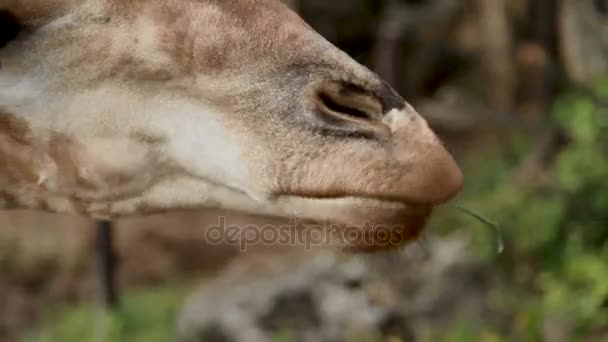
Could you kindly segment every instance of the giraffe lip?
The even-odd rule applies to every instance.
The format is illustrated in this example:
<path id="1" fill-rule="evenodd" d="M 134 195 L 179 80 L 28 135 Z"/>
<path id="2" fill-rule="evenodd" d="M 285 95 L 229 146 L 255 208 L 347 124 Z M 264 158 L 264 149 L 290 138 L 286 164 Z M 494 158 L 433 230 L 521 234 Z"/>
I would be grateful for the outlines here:
<path id="1" fill-rule="evenodd" d="M 290 215 L 302 218 L 342 224 L 361 224 L 366 222 L 388 224 L 398 224 L 423 217 L 428 217 L 432 210 L 431 206 L 410 205 L 406 203 L 382 199 L 366 197 L 304 197 L 300 196 L 286 195 L 277 198 L 277 205 L 285 212 Z"/>
<path id="2" fill-rule="evenodd" d="M 350 194 L 314 194 L 289 193 L 276 196 L 275 199 L 296 198 L 314 200 L 321 202 L 338 201 L 357 201 L 366 202 L 368 206 L 372 207 L 376 206 L 385 207 L 393 206 L 400 209 L 405 209 L 412 213 L 421 212 L 426 212 L 433 208 L 436 205 L 432 203 L 425 203 L 412 200 L 405 198 L 401 198 L 390 196 L 376 196 L 372 195 Z"/>
<path id="3" fill-rule="evenodd" d="M 404 209 L 413 214 L 418 213 L 426 213 L 434 206 L 430 205 L 415 204 L 408 201 L 391 198 L 387 198 L 370 196 L 345 195 L 329 196 L 305 196 L 294 194 L 289 194 L 287 195 L 283 195 L 276 197 L 279 201 L 282 199 L 298 199 L 316 201 L 320 203 L 327 202 L 338 202 L 342 201 L 355 203 L 356 202 L 362 202 L 356 207 L 365 208 L 363 207 L 374 208 L 380 207 L 387 208 L 393 207 L 396 209 Z"/>

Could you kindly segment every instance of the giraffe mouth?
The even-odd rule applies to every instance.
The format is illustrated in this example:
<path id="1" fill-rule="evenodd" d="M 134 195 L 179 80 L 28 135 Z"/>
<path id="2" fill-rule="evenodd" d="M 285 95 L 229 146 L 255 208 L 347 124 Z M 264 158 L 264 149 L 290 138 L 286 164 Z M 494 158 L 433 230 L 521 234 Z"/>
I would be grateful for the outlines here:
<path id="1" fill-rule="evenodd" d="M 388 250 L 399 248 L 418 238 L 425 228 L 432 211 L 432 206 L 414 206 L 400 202 L 383 199 L 364 197 L 350 197 L 316 198 L 292 196 L 283 196 L 277 199 L 281 209 L 289 215 L 318 222 L 323 222 L 322 228 L 330 229 L 332 234 L 336 235 L 337 247 L 350 252 L 372 252 Z"/>
<path id="2" fill-rule="evenodd" d="M 426 206 L 412 205 L 402 202 L 391 200 L 368 197 L 356 197 L 352 196 L 334 197 L 312 197 L 290 196 L 282 196 L 277 199 L 278 206 L 289 215 L 299 217 L 337 224 L 354 225 L 372 224 L 373 225 L 398 225 L 408 221 L 414 218 L 429 217 L 432 211 L 432 206 Z"/>

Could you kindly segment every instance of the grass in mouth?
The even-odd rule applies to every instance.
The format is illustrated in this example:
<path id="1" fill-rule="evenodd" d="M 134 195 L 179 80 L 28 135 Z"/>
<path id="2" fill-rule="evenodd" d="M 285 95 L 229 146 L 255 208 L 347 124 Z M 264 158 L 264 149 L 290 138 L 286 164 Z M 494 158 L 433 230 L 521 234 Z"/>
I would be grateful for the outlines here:
<path id="1" fill-rule="evenodd" d="M 497 253 L 501 255 L 504 250 L 504 242 L 502 233 L 501 228 L 498 224 L 494 222 L 482 215 L 470 209 L 459 204 L 453 204 L 452 207 L 474 218 L 493 230 L 495 235 L 497 249 Z"/>

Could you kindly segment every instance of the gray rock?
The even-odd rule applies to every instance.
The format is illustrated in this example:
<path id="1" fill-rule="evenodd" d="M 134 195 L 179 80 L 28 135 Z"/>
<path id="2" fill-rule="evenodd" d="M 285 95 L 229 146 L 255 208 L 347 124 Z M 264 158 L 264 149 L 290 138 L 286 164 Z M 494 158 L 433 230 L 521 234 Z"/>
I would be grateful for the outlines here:
<path id="1" fill-rule="evenodd" d="M 413 341 L 417 335 L 424 335 L 432 320 L 433 327 L 441 323 L 442 317 L 447 320 L 456 308 L 462 309 L 463 303 L 471 315 L 483 316 L 483 294 L 489 283 L 488 276 L 465 255 L 463 242 L 459 240 L 444 240 L 427 243 L 428 253 L 421 253 L 415 246 L 404 252 L 386 255 L 363 256 L 349 256 L 328 251 L 252 257 L 238 259 L 216 278 L 199 289 L 186 304 L 179 322 L 179 340 L 186 342 L 225 342 L 300 341 L 304 342 L 333 341 L 380 341 L 390 337 L 400 341 Z"/>

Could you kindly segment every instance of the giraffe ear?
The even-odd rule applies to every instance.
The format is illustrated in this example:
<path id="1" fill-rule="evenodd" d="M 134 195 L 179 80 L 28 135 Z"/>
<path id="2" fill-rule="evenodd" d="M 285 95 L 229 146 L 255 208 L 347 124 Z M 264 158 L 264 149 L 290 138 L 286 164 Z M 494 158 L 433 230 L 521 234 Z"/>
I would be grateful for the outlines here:
<path id="1" fill-rule="evenodd" d="M 4 47 L 10 41 L 16 39 L 19 34 L 25 29 L 32 28 L 57 15 L 61 14 L 62 10 L 66 9 L 68 4 L 75 0 L 0 0 L 0 48 Z"/>

